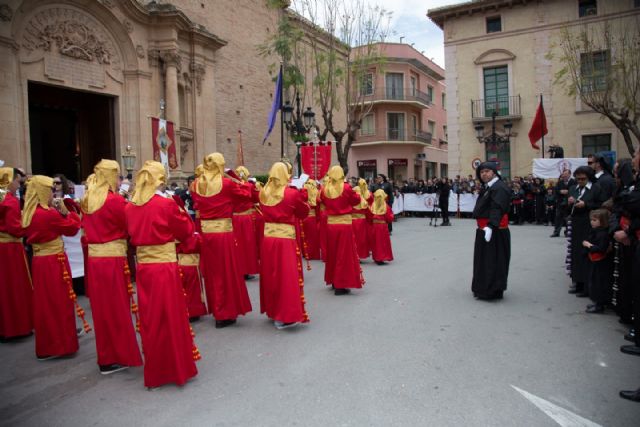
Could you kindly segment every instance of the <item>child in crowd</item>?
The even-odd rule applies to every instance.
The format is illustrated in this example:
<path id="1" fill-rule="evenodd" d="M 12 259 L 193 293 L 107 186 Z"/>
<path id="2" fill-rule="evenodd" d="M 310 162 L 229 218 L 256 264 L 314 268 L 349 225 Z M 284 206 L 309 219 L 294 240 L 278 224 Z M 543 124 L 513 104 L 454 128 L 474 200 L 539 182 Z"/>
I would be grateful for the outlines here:
<path id="1" fill-rule="evenodd" d="M 594 304 L 587 305 L 586 313 L 600 313 L 604 312 L 605 306 L 609 301 L 611 297 L 611 285 L 613 269 L 613 261 L 609 251 L 610 242 L 610 238 L 608 230 L 609 218 L 609 212 L 605 209 L 597 209 L 590 212 L 590 222 L 592 229 L 587 240 L 582 241 L 583 247 L 587 248 L 590 265 L 589 281 L 588 283 L 589 295 Z"/>
<path id="2" fill-rule="evenodd" d="M 554 193 L 554 188 L 550 187 L 546 189 L 545 202 L 545 225 L 553 225 L 554 223 L 556 211 L 556 197 Z"/>

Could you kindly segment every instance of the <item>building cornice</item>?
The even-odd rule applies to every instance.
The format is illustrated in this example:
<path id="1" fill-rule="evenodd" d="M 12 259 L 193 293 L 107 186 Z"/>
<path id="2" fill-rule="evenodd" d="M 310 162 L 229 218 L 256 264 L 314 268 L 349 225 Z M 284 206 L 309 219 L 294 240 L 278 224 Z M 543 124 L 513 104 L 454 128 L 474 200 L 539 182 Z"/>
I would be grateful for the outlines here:
<path id="1" fill-rule="evenodd" d="M 444 23 L 447 19 L 456 18 L 462 15 L 471 15 L 475 13 L 485 13 L 488 11 L 496 11 L 501 8 L 508 7 L 512 7 L 515 5 L 525 5 L 529 2 L 526 0 L 473 0 L 468 2 L 454 5 L 431 9 L 427 13 L 427 17 L 443 30 Z"/>
<path id="2" fill-rule="evenodd" d="M 574 20 L 560 22 L 533 26 L 531 27 L 497 33 L 484 34 L 477 36 L 469 37 L 453 41 L 445 41 L 445 47 L 450 46 L 461 45 L 481 41 L 496 40 L 526 34 L 534 33 L 549 30 L 556 30 L 562 28 L 568 28 L 607 21 L 628 16 L 640 15 L 640 9 L 634 9 L 610 14 L 591 17 L 587 17 Z"/>

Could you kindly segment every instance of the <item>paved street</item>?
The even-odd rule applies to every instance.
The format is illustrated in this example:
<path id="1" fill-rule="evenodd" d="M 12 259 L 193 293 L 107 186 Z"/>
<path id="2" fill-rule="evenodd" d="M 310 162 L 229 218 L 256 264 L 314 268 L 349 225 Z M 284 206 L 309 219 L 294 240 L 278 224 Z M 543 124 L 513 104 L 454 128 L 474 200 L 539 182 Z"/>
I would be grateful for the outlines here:
<path id="1" fill-rule="evenodd" d="M 93 333 L 80 338 L 80 352 L 72 359 L 37 362 L 34 353 L 34 338 L 0 346 L 0 424 L 23 426 L 125 426 L 176 426 L 180 425 L 269 426 L 293 425 L 314 426 L 418 425 L 423 426 L 555 426 L 556 422 L 532 402 L 571 411 L 563 414 L 565 425 L 579 425 L 638 426 L 640 404 L 619 399 L 618 390 L 640 388 L 640 359 L 618 351 L 625 329 L 613 314 L 584 315 L 585 300 L 567 294 L 568 279 L 564 273 L 565 239 L 549 239 L 550 227 L 526 226 L 512 228 L 512 258 L 509 287 L 502 302 L 474 301 L 470 291 L 474 223 L 469 220 L 453 220 L 453 227 L 428 227 L 428 220 L 407 217 L 394 224 L 393 242 L 396 261 L 381 267 L 368 260 L 363 266 L 367 286 L 351 295 L 336 297 L 322 284 L 323 264 L 314 261 L 312 272 L 306 272 L 306 295 L 311 324 L 294 330 L 278 331 L 259 313 L 258 279 L 248 282 L 255 311 L 231 328 L 216 331 L 210 318 L 193 325 L 203 359 L 198 363 L 199 375 L 184 387 L 166 386 L 150 393 L 144 388 L 141 367 L 105 377 L 98 374 Z"/>

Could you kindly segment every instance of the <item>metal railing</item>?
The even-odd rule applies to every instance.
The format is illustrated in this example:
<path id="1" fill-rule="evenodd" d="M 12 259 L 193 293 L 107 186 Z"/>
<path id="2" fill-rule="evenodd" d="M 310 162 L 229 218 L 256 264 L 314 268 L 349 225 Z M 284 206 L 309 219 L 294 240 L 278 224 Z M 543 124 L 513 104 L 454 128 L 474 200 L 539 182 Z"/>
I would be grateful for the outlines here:
<path id="1" fill-rule="evenodd" d="M 521 99 L 519 94 L 515 96 L 510 96 L 492 97 L 485 99 L 471 100 L 472 119 L 485 118 L 490 118 L 493 112 L 497 111 L 497 117 L 506 116 L 521 116 Z"/>
<path id="2" fill-rule="evenodd" d="M 376 101 L 411 101 L 420 103 L 429 106 L 433 103 L 427 93 L 414 89 L 389 86 L 384 87 L 379 87 L 368 93 L 363 93 L 360 95 L 364 97 L 365 102 Z"/>
<path id="3" fill-rule="evenodd" d="M 370 132 L 362 131 L 358 136 L 356 142 L 370 142 L 387 140 L 385 141 L 409 141 L 411 142 L 416 141 L 430 144 L 432 141 L 432 134 L 428 132 L 420 131 L 421 130 L 415 131 L 412 129 L 388 127 L 389 128 L 378 128 Z"/>

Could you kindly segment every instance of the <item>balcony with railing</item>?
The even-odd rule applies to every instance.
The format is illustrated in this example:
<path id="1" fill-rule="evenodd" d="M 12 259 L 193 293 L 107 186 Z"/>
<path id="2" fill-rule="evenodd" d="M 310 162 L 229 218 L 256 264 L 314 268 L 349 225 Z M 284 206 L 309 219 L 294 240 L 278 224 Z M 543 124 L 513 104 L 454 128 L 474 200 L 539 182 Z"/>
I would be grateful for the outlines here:
<path id="1" fill-rule="evenodd" d="M 427 93 L 415 89 L 390 86 L 385 86 L 383 87 L 379 87 L 361 94 L 365 103 L 401 103 L 413 105 L 419 108 L 431 108 L 432 101 Z"/>
<path id="2" fill-rule="evenodd" d="M 427 145 L 432 143 L 432 134 L 424 131 L 404 128 L 386 127 L 388 128 L 379 128 L 368 131 L 363 129 L 358 136 L 354 144 L 355 145 L 363 143 L 384 143 L 388 142 L 395 143 L 401 143 L 405 142 L 410 143 L 416 143 L 420 145 Z"/>
<path id="3" fill-rule="evenodd" d="M 495 110 L 497 119 L 507 119 L 514 120 L 521 119 L 521 99 L 519 94 L 515 96 L 509 96 L 493 97 L 485 99 L 471 100 L 472 121 L 476 122 L 491 121 Z"/>

